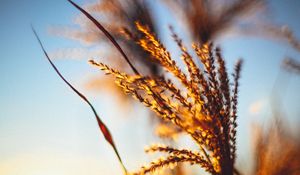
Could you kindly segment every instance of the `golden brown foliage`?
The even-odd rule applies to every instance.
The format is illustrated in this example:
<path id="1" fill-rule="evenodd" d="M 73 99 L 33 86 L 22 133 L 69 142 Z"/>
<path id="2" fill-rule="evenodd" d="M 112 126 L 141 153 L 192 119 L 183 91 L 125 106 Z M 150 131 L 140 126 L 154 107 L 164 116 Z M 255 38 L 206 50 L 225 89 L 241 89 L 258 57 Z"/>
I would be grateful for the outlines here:
<path id="1" fill-rule="evenodd" d="M 256 137 L 255 154 L 255 160 L 254 162 L 255 166 L 254 170 L 254 174 L 259 175 L 296 175 L 300 174 L 300 141 L 299 136 L 293 136 L 286 126 L 284 126 L 282 122 L 277 120 L 270 125 L 270 127 L 265 131 L 261 129 L 256 128 L 258 132 Z"/>
<path id="2" fill-rule="evenodd" d="M 193 152 L 185 149 L 181 150 L 169 147 L 159 146 L 154 146 L 149 150 L 169 153 L 168 157 L 152 162 L 150 166 L 143 167 L 137 174 L 145 174 L 156 170 L 166 166 L 167 167 L 182 162 L 186 162 L 199 165 L 211 174 L 234 174 L 234 163 L 236 155 L 236 129 L 238 80 L 240 76 L 240 70 L 242 62 L 238 60 L 234 74 L 234 86 L 230 88 L 228 76 L 224 61 L 220 53 L 220 49 L 213 50 L 213 44 L 205 44 L 201 45 L 193 44 L 193 49 L 203 65 L 204 71 L 199 68 L 177 35 L 173 33 L 174 39 L 182 51 L 182 58 L 188 70 L 188 76 L 181 70 L 164 46 L 146 26 L 137 23 L 136 25 L 142 36 L 135 41 L 157 61 L 166 71 L 170 73 L 181 83 L 180 87 L 175 86 L 172 80 L 164 77 L 143 76 L 142 74 L 130 75 L 111 68 L 107 65 L 90 60 L 91 64 L 99 68 L 103 71 L 114 76 L 116 84 L 122 88 L 124 92 L 131 95 L 153 111 L 162 119 L 168 122 L 171 122 L 192 138 L 197 144 L 200 150 Z"/>
<path id="3" fill-rule="evenodd" d="M 176 14 L 180 14 L 193 38 L 202 43 L 212 40 L 216 39 L 222 32 L 228 30 L 229 28 L 239 26 L 237 21 L 242 19 L 247 14 L 251 14 L 252 11 L 261 8 L 264 4 L 264 0 L 231 0 L 227 1 L 205 0 L 165 0 L 169 6 Z M 254 25 L 253 23 L 250 25 Z"/>
<path id="4" fill-rule="evenodd" d="M 293 48 L 298 51 L 300 51 L 300 41 L 296 37 L 291 29 L 286 25 L 279 24 L 272 18 L 269 17 L 273 15 L 268 13 L 270 10 L 269 2 L 265 0 L 161 0 L 165 1 L 172 11 L 182 19 L 187 30 L 192 39 L 204 43 L 210 40 L 214 40 L 218 39 L 226 34 L 256 36 L 264 38 L 281 40 L 288 43 Z"/>

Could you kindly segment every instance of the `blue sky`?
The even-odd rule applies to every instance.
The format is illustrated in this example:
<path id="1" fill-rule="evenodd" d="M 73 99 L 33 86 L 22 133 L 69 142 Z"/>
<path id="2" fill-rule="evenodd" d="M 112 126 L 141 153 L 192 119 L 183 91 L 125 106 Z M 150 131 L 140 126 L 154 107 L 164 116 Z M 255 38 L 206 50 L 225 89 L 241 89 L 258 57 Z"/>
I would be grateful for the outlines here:
<path id="1" fill-rule="evenodd" d="M 73 174 L 109 174 L 113 173 L 121 174 L 121 169 L 111 149 L 99 132 L 90 110 L 58 77 L 45 59 L 30 29 L 30 23 L 34 25 L 45 45 L 47 50 L 52 51 L 59 48 L 77 46 L 78 43 L 49 35 L 47 31 L 50 26 L 70 24 L 73 18 L 79 12 L 64 0 L 22 0 L 0 0 L 0 75 L 1 79 L 0 88 L 0 174 L 11 175 L 20 174 L 24 175 L 47 174 L 56 174 L 60 175 Z M 269 100 L 276 77 L 280 73 L 280 83 L 287 83 L 287 89 L 282 100 L 283 108 L 291 123 L 298 121 L 300 96 L 298 92 L 300 88 L 300 77 L 279 70 L 279 66 L 283 57 L 288 55 L 300 60 L 300 55 L 285 42 L 247 37 L 239 37 L 221 41 L 229 72 L 233 70 L 233 66 L 237 58 L 243 57 L 245 61 L 241 79 L 239 111 L 239 135 L 238 139 L 241 162 L 246 162 L 248 157 L 245 150 L 249 150 L 249 144 L 252 121 L 264 121 L 271 114 L 265 109 L 254 115 L 249 112 L 249 107 L 258 101 L 263 110 L 269 105 Z M 130 169 L 134 169 L 145 162 L 150 160 L 148 155 L 143 153 L 144 146 L 153 142 L 151 130 L 145 130 L 148 126 L 147 113 L 141 105 L 135 104 L 142 110 L 127 112 L 119 110 L 114 97 L 108 94 L 97 94 L 86 90 L 82 85 L 86 75 L 93 74 L 97 72 L 83 60 L 66 60 L 54 60 L 60 70 L 69 80 L 92 100 L 100 114 L 111 130 L 125 163 Z M 297 20 L 300 16 L 300 1 L 283 1 L 275 0 L 270 3 L 273 14 L 272 18 L 280 24 L 287 24 L 294 32 L 297 38 L 300 38 L 300 24 Z M 161 9 L 156 12 L 160 16 L 167 16 L 160 22 L 165 30 L 171 21 L 167 13 Z M 83 1 L 76 1 L 81 5 Z"/>

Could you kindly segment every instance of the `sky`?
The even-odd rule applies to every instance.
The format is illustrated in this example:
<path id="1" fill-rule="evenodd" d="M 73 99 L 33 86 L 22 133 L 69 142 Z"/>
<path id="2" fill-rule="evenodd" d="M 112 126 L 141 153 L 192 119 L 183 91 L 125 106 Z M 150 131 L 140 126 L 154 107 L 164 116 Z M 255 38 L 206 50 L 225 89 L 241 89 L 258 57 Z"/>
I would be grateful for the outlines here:
<path id="1" fill-rule="evenodd" d="M 52 51 L 58 49 L 79 46 L 76 42 L 60 38 L 49 34 L 48 29 L 52 26 L 66 25 L 71 24 L 74 17 L 79 12 L 66 1 L 62 0 L 0 0 L 0 124 L 0 174 L 11 175 L 46 175 L 54 174 L 59 175 L 104 174 L 121 174 L 122 170 L 111 148 L 100 134 L 91 111 L 56 75 L 46 60 L 30 28 L 31 24 L 36 28 L 47 50 Z M 270 97 L 275 81 L 279 79 L 278 86 L 286 88 L 281 95 L 280 105 L 286 114 L 286 118 L 295 129 L 299 120 L 300 82 L 299 76 L 291 74 L 279 69 L 282 59 L 288 55 L 299 60 L 300 55 L 285 42 L 252 37 L 236 37 L 228 39 L 224 38 L 221 42 L 229 72 L 232 72 L 234 64 L 238 58 L 243 57 L 245 62 L 242 72 L 239 100 L 238 139 L 238 148 L 239 158 L 238 165 L 242 165 L 248 161 L 252 128 L 254 122 L 268 123 L 270 116 Z M 113 134 L 117 146 L 125 163 L 130 170 L 135 169 L 154 158 L 143 153 L 144 146 L 148 145 L 158 140 L 151 134 L 147 117 L 147 109 L 136 103 L 128 110 L 121 110 L 121 103 L 115 103 L 117 97 L 110 94 L 91 92 L 84 88 L 83 83 L 88 75 L 100 73 L 89 65 L 83 60 L 59 59 L 54 62 L 68 80 L 88 96 Z M 283 1 L 276 0 L 270 2 L 273 20 L 279 24 L 286 24 L 293 30 L 296 37 L 300 39 L 300 24 L 298 20 L 300 16 L 300 2 L 291 0 Z M 164 30 L 173 20 L 165 9 L 159 8 L 155 13 L 157 17 L 162 16 L 166 17 L 158 20 Z M 162 31 L 164 41 L 168 44 L 169 33 Z M 77 0 L 77 3 L 82 4 L 86 2 Z"/>

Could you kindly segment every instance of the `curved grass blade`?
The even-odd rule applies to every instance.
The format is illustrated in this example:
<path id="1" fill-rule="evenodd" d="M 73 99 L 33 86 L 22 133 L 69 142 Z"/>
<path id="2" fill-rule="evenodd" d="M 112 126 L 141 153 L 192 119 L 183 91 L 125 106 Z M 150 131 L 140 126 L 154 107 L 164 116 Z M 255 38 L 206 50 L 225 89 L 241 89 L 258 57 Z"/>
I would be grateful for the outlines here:
<path id="1" fill-rule="evenodd" d="M 136 75 L 141 75 L 133 65 L 130 61 L 126 54 L 125 53 L 122 49 L 121 47 L 114 38 L 99 22 L 90 14 L 78 5 L 71 0 L 67 0 L 74 6 L 90 20 L 96 25 L 98 29 L 104 33 L 107 38 L 108 38 L 121 54 L 129 65 L 133 71 Z M 157 98 L 158 101 L 161 105 L 162 106 L 166 107 L 166 105 L 164 105 L 163 99 L 155 92 L 152 91 L 153 94 L 155 98 Z"/>
<path id="2" fill-rule="evenodd" d="M 139 72 L 137 70 L 130 61 L 126 54 L 125 53 L 117 42 L 114 38 L 99 22 L 90 14 L 78 5 L 71 0 L 67 0 L 82 13 L 97 26 L 98 29 L 102 31 L 105 35 L 113 44 L 118 50 L 124 58 L 131 68 L 135 74 L 139 75 Z"/>
<path id="3" fill-rule="evenodd" d="M 88 99 L 81 93 L 70 84 L 59 71 L 52 61 L 51 60 L 42 43 L 38 35 L 33 27 L 32 26 L 32 30 L 35 36 L 38 41 L 40 46 L 42 49 L 44 53 L 44 54 L 51 65 L 52 67 L 59 76 L 75 93 L 83 100 L 89 105 L 93 112 L 97 121 L 99 127 L 107 142 L 112 146 L 114 151 L 118 158 L 119 162 L 120 162 L 125 173 L 126 175 L 127 173 L 127 171 L 123 163 L 115 145 L 111 134 L 110 133 L 109 129 L 107 127 L 102 121 L 98 115 L 95 109 Z"/>

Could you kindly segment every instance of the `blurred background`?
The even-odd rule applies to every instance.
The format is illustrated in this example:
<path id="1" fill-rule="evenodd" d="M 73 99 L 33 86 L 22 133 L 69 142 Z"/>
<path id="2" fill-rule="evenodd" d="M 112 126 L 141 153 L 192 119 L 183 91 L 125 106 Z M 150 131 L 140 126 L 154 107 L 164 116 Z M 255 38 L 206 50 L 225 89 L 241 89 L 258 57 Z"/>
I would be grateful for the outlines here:
<path id="1" fill-rule="evenodd" d="M 0 0 L 0 74 L 1 78 L 0 87 L 0 175 L 37 175 L 42 174 L 71 175 L 121 174 L 122 170 L 111 148 L 100 133 L 92 112 L 59 78 L 51 68 L 44 56 L 30 28 L 31 23 L 36 28 L 48 52 L 63 75 L 91 100 L 103 120 L 110 129 L 123 160 L 128 169 L 133 170 L 154 158 L 144 153 L 144 146 L 161 141 L 155 134 L 155 128 L 148 109 L 137 102 L 120 95 L 103 77 L 103 73 L 88 64 L 87 60 L 91 58 L 97 59 L 128 72 L 133 73 L 119 62 L 120 56 L 102 36 L 97 34 L 76 9 L 66 1 L 58 0 L 53 1 L 41 0 Z M 296 39 L 300 37 L 300 2 L 296 0 L 275 1 L 265 1 L 226 25 L 220 30 L 208 37 L 221 47 L 229 72 L 233 72 L 233 66 L 238 58 L 243 58 L 245 62 L 240 83 L 238 117 L 238 158 L 237 165 L 247 173 L 251 172 L 253 126 L 257 124 L 264 126 L 270 122 L 274 108 L 280 110 L 284 115 L 283 119 L 292 132 L 297 133 L 299 125 L 300 78 L 299 73 L 283 68 L 283 59 L 290 58 L 300 61 L 299 46 Z M 168 26 L 172 25 L 186 45 L 199 38 L 198 42 L 203 42 L 207 39 L 193 34 L 193 27 L 186 18 L 189 7 L 184 7 L 180 0 L 175 6 L 171 1 L 149 0 L 147 6 L 154 30 L 176 60 L 179 60 L 179 54 L 173 41 Z M 130 19 L 137 20 L 129 17 L 123 21 L 111 20 L 107 16 L 95 13 L 98 19 L 104 21 L 111 31 L 115 30 L 113 25 L 121 24 L 130 25 Z M 77 3 L 93 12 L 98 9 L 94 0 L 76 0 Z M 149 64 L 139 60 L 136 65 L 150 74 L 159 74 L 159 70 L 146 68 Z M 212 6 L 216 9 L 213 13 L 217 13 L 223 4 L 230 3 L 230 0 L 215 0 Z M 184 137 L 178 140 L 178 145 L 191 145 L 190 141 Z M 79 32 L 90 32 L 86 36 Z M 126 46 L 127 41 L 120 41 Z M 127 9 L 134 8 L 129 4 Z M 126 1 L 122 3 L 126 8 Z"/>

